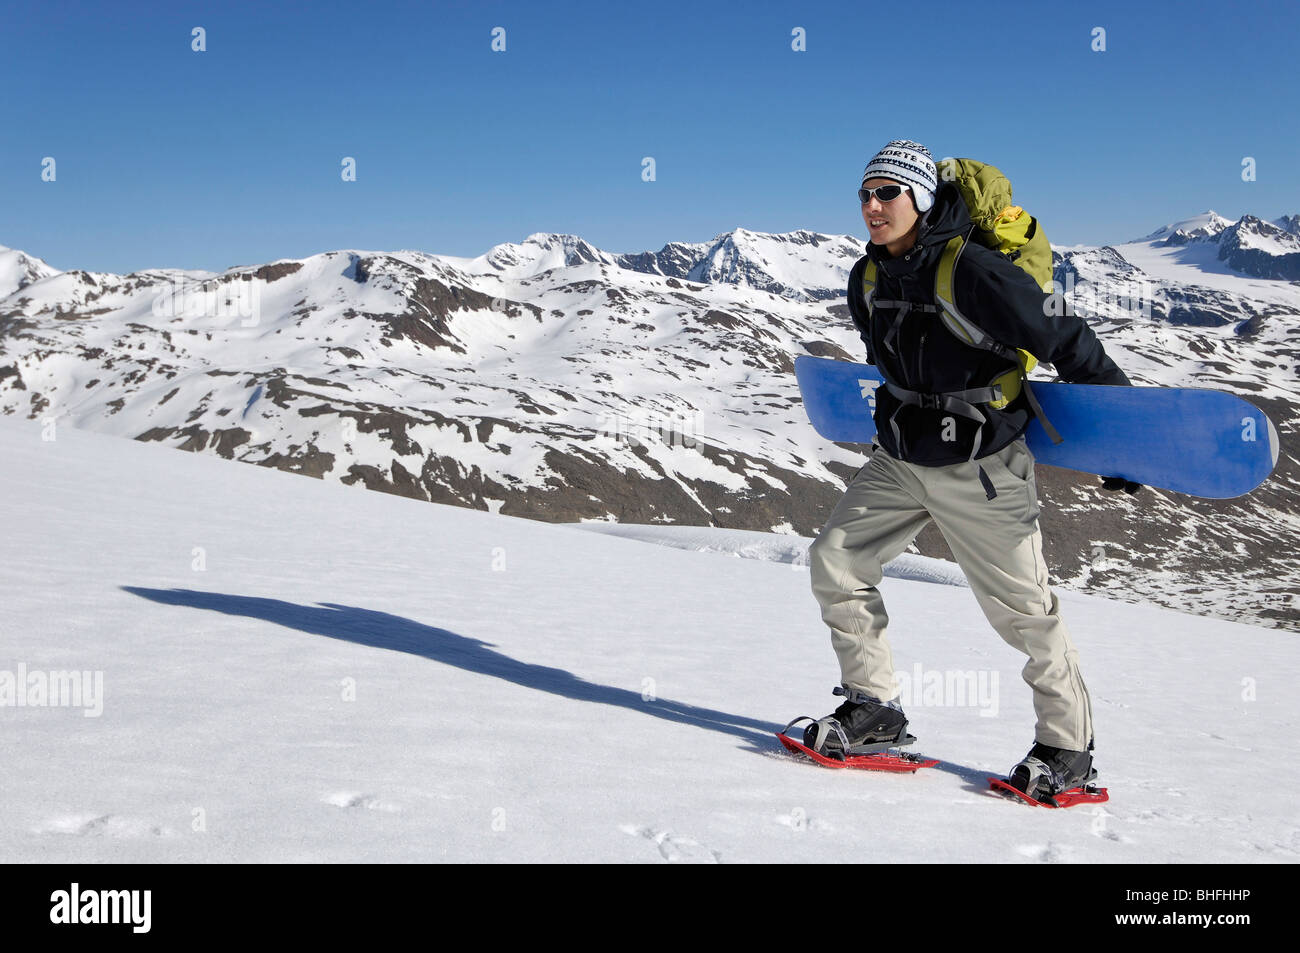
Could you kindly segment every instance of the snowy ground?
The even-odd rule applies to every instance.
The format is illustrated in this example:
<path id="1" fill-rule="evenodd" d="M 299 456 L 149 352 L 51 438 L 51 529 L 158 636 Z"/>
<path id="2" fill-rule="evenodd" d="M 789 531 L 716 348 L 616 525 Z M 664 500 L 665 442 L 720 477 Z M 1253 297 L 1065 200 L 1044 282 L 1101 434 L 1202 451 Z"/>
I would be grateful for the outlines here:
<path id="1" fill-rule="evenodd" d="M 1097 709 L 1098 765 L 1113 797 L 1107 805 L 1054 812 L 1010 803 L 985 792 L 985 776 L 1005 771 L 1032 743 L 1031 698 L 1018 676 L 1021 660 L 985 624 L 959 578 L 886 580 L 898 668 L 914 675 L 971 673 L 987 694 L 963 699 L 937 690 L 907 705 L 919 750 L 944 762 L 914 776 L 828 771 L 791 760 L 771 735 L 790 716 L 829 712 L 838 671 L 793 537 L 777 537 L 769 549 L 723 532 L 668 546 L 405 499 L 63 427 L 52 442 L 37 423 L 0 419 L 0 673 L 101 672 L 102 695 L 80 707 L 16 706 L 0 707 L 6 782 L 0 790 L 0 861 L 688 861 L 1295 862 L 1300 856 L 1300 821 L 1284 792 L 1294 790 L 1300 645 L 1292 634 L 1061 592 Z"/>

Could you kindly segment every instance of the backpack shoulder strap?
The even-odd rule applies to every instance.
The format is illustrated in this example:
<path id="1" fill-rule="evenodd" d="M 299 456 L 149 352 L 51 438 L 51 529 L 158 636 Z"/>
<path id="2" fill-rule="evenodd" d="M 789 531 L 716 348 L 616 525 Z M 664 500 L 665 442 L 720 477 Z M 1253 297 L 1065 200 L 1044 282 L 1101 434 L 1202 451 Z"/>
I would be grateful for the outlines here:
<path id="1" fill-rule="evenodd" d="M 996 341 L 963 313 L 956 302 L 955 287 L 955 275 L 956 265 L 967 243 L 967 236 L 956 236 L 948 241 L 940 259 L 935 278 L 935 298 L 941 309 L 943 322 L 950 332 L 968 344 L 993 353 L 1016 363 L 1021 363 L 1017 352 Z"/>
<path id="2" fill-rule="evenodd" d="M 964 236 L 955 236 L 948 241 L 941 256 L 935 279 L 935 299 L 941 308 L 941 318 L 946 328 L 959 339 L 970 345 L 990 352 L 1016 365 L 1016 370 L 998 379 L 1003 396 L 989 404 L 1001 410 L 1023 390 L 1032 410 L 1054 443 L 1061 443 L 1063 439 L 1047 417 L 1033 392 L 1027 374 L 1038 362 L 1033 355 L 1022 349 L 1013 349 L 995 340 L 963 313 L 956 302 L 955 285 L 956 265 L 966 245 L 970 233 Z"/>
<path id="3" fill-rule="evenodd" d="M 914 311 L 939 312 L 940 308 L 933 304 L 919 303 L 903 300 L 891 300 L 876 298 L 878 271 L 875 261 L 869 261 L 864 268 L 862 277 L 863 295 L 869 318 L 873 315 L 875 305 L 895 309 L 895 316 L 883 338 L 883 345 L 892 354 L 897 354 L 894 342 L 904 321 L 909 313 Z"/>

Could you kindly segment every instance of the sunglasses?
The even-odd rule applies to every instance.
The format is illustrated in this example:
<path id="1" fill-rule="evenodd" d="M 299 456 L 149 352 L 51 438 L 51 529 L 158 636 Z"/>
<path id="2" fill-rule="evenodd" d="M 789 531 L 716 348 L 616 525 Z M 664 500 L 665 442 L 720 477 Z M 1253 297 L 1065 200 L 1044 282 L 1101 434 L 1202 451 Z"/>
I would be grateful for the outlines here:
<path id="1" fill-rule="evenodd" d="M 883 204 L 897 199 L 909 186 L 893 184 L 873 188 L 860 188 L 858 192 L 861 204 L 866 205 L 873 195 Z"/>

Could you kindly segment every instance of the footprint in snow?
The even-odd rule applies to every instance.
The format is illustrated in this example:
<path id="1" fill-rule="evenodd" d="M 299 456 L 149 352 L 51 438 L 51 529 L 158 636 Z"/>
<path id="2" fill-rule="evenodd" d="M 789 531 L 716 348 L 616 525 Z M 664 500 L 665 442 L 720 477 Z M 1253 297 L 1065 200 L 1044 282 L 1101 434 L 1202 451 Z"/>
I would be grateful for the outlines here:
<path id="1" fill-rule="evenodd" d="M 641 837 L 654 843 L 663 859 L 669 862 L 678 863 L 714 864 L 721 863 L 721 853 L 710 849 L 691 838 L 675 834 L 670 831 L 631 825 L 620 825 L 619 829 L 630 836 Z"/>
<path id="2" fill-rule="evenodd" d="M 794 809 L 789 814 L 779 815 L 775 818 L 777 823 L 790 828 L 795 831 L 832 831 L 831 825 L 818 818 L 810 818 L 800 809 Z"/>
<path id="3" fill-rule="evenodd" d="M 385 801 L 374 795 L 362 793 L 345 791 L 330 794 L 323 797 L 322 802 L 341 808 L 357 808 L 392 813 L 400 812 L 400 807 L 392 802 Z"/>
<path id="4" fill-rule="evenodd" d="M 1128 844 L 1135 843 L 1134 839 L 1112 830 L 1108 823 L 1109 819 L 1115 818 L 1119 816 L 1108 811 L 1101 805 L 1095 805 L 1089 812 L 1090 818 L 1090 829 L 1093 836 L 1114 842 Z"/>
<path id="5" fill-rule="evenodd" d="M 174 836 L 175 832 L 170 828 L 137 818 L 122 817 L 115 815 L 73 814 L 52 818 L 37 828 L 35 832 L 80 836 L 124 838 L 154 836 Z"/>
<path id="6" fill-rule="evenodd" d="M 1069 849 L 1049 841 L 1046 845 L 1020 845 L 1015 848 L 1017 853 L 1040 863 L 1062 863 L 1068 860 Z"/>

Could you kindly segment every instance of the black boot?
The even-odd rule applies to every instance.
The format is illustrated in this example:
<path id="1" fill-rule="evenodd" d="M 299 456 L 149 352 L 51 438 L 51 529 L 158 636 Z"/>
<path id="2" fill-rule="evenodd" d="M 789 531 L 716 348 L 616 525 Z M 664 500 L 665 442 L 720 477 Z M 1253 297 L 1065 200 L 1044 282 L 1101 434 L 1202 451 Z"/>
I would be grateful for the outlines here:
<path id="1" fill-rule="evenodd" d="M 909 743 L 914 740 L 906 731 L 908 722 L 901 708 L 893 707 L 859 691 L 850 691 L 838 686 L 832 693 L 848 698 L 833 713 L 813 723 L 805 730 L 804 744 L 814 751 L 825 756 L 842 760 L 846 756 L 872 753 Z"/>
<path id="2" fill-rule="evenodd" d="M 1024 759 L 1013 768 L 1007 779 L 1008 783 L 1029 796 L 1041 801 L 1069 790 L 1089 784 L 1096 779 L 1097 773 L 1092 764 L 1092 742 L 1087 750 L 1081 751 L 1057 748 L 1036 742 Z"/>

